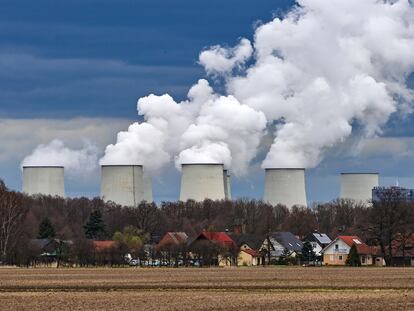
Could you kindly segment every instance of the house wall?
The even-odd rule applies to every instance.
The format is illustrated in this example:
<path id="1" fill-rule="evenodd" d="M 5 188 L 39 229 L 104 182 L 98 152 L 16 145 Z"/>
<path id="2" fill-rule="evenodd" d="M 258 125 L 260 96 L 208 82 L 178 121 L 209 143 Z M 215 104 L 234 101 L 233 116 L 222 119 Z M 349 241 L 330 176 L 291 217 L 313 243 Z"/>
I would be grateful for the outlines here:
<path id="1" fill-rule="evenodd" d="M 243 251 L 242 250 L 239 254 L 238 259 L 238 266 L 254 266 L 258 265 L 258 261 L 256 257 L 254 257 L 247 253 Z"/>
<path id="2" fill-rule="evenodd" d="M 360 261 L 362 266 L 374 265 L 372 264 L 374 263 L 372 255 L 360 255 Z"/>
<path id="3" fill-rule="evenodd" d="M 326 249 L 325 249 L 323 257 L 323 263 L 326 265 L 345 265 L 346 260 L 350 250 L 350 248 L 346 243 L 339 239 L 335 241 Z"/>
<path id="4" fill-rule="evenodd" d="M 321 256 L 322 254 L 321 255 L 322 248 L 317 242 L 313 241 L 309 242 L 311 243 L 313 249 L 313 253 L 314 252 L 316 256 Z"/>

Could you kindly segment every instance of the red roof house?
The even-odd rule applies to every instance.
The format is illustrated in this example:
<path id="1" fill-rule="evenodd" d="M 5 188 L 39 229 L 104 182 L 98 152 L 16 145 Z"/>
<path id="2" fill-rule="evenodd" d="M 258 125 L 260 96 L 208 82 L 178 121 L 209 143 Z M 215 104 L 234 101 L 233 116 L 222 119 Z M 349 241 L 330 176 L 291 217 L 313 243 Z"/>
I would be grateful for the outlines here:
<path id="1" fill-rule="evenodd" d="M 355 245 L 362 265 L 383 265 L 383 259 L 380 251 L 378 247 L 373 246 L 369 246 L 362 241 L 358 236 L 347 236 L 343 235 L 339 236 L 335 239 L 322 250 L 323 256 L 323 260 L 324 264 L 328 265 L 345 265 L 350 250 L 353 245 Z"/>
<path id="2" fill-rule="evenodd" d="M 160 241 L 157 245 L 157 249 L 161 249 L 171 247 L 183 245 L 187 243 L 188 237 L 186 233 L 184 232 L 167 232 Z"/>

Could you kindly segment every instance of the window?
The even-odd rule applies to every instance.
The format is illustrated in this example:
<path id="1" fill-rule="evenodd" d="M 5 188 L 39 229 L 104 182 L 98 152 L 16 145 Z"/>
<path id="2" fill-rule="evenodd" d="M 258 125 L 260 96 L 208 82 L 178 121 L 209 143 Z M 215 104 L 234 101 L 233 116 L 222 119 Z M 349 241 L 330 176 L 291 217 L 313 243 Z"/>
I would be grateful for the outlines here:
<path id="1" fill-rule="evenodd" d="M 339 245 L 337 244 L 335 244 L 335 250 L 338 250 L 339 249 Z"/>
<path id="2" fill-rule="evenodd" d="M 343 258 L 341 254 L 339 257 L 340 262 L 341 261 L 342 261 Z"/>

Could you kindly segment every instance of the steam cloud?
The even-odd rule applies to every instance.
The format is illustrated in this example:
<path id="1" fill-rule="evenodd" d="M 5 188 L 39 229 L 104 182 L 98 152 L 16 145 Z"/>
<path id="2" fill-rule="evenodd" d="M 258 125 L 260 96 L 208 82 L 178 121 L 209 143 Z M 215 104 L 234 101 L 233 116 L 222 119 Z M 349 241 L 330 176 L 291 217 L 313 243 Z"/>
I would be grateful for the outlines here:
<path id="1" fill-rule="evenodd" d="M 91 172 L 97 168 L 97 163 L 98 155 L 97 149 L 93 144 L 85 143 L 83 149 L 74 150 L 65 146 L 63 142 L 57 139 L 53 139 L 50 143 L 37 146 L 30 155 L 25 157 L 22 162 L 21 166 L 64 166 L 66 173 L 70 176 L 86 176 Z"/>
<path id="2" fill-rule="evenodd" d="M 157 170 L 174 158 L 178 167 L 181 163 L 212 162 L 223 163 L 237 174 L 242 175 L 256 155 L 261 140 L 267 131 L 272 131 L 274 139 L 262 167 L 314 167 L 322 160 L 324 151 L 348 138 L 355 127 L 361 130 L 362 137 L 371 137 L 381 134 L 381 129 L 393 112 L 409 113 L 414 99 L 414 92 L 406 86 L 407 77 L 414 71 L 414 7 L 408 0 L 379 1 L 375 0 L 299 0 L 294 8 L 284 16 L 259 26 L 255 31 L 253 43 L 243 37 L 234 48 L 214 46 L 200 54 L 199 61 L 209 76 L 224 78 L 226 94 L 222 95 L 216 94 L 207 81 L 202 79 L 189 90 L 188 100 L 178 103 L 169 95 L 142 97 L 138 102 L 138 114 L 143 116 L 145 122 L 132 124 L 127 132 L 119 132 L 116 144 L 108 146 L 100 164 L 115 164 L 126 163 L 143 164 L 148 170 Z"/>

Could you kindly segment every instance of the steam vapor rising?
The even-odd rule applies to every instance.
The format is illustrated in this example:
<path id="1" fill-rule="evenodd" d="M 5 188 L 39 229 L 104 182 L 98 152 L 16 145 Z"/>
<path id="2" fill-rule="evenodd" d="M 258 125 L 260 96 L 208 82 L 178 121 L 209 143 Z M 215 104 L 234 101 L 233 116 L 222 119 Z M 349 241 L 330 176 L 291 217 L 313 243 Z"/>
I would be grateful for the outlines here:
<path id="1" fill-rule="evenodd" d="M 145 121 L 132 124 L 127 131 L 118 133 L 116 144 L 107 146 L 100 164 L 142 164 L 148 172 L 155 172 L 173 159 L 179 169 L 181 163 L 223 163 L 237 175 L 246 173 L 249 163 L 256 157 L 260 143 L 265 134 L 270 132 L 274 139 L 261 167 L 315 167 L 322 159 L 325 151 L 348 138 L 356 126 L 361 137 L 372 137 L 381 134 L 381 129 L 393 113 L 411 113 L 414 96 L 413 91 L 405 84 L 408 77 L 414 70 L 414 7 L 408 0 L 300 0 L 288 13 L 256 28 L 253 41 L 244 38 L 234 47 L 214 46 L 200 53 L 199 62 L 211 78 L 224 81 L 225 94 L 217 94 L 206 79 L 201 79 L 189 90 L 187 100 L 177 103 L 168 93 L 160 96 L 152 94 L 138 100 L 137 109 Z"/>
<path id="2" fill-rule="evenodd" d="M 65 146 L 63 142 L 57 139 L 53 139 L 50 143 L 37 146 L 30 155 L 26 156 L 22 162 L 21 166 L 62 166 L 65 168 L 65 172 L 70 176 L 87 176 L 89 173 L 97 168 L 98 152 L 96 147 L 89 143 L 85 143 L 82 149 L 74 150 Z"/>

